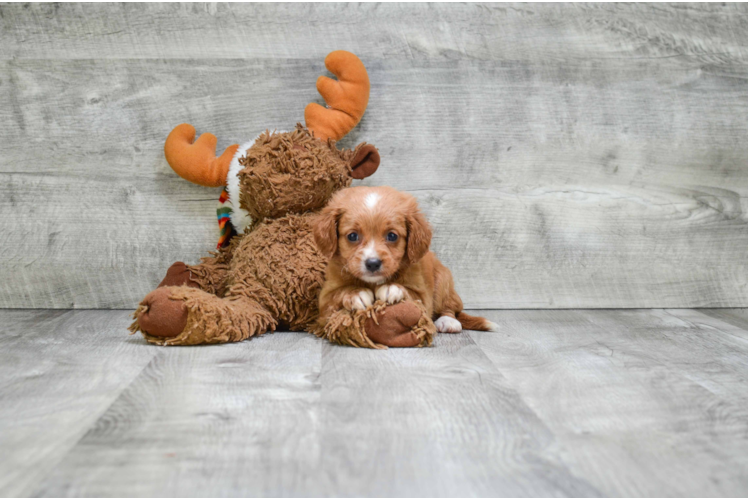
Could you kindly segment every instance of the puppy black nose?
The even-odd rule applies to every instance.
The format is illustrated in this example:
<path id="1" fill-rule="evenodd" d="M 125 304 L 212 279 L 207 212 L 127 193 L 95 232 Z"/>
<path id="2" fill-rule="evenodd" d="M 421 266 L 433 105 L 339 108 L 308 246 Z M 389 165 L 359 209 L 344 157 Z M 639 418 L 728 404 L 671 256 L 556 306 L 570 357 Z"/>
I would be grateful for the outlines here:
<path id="1" fill-rule="evenodd" d="M 374 272 L 378 271 L 381 267 L 382 262 L 380 259 L 376 258 L 368 258 L 365 262 L 365 266 L 368 271 L 370 272 Z"/>

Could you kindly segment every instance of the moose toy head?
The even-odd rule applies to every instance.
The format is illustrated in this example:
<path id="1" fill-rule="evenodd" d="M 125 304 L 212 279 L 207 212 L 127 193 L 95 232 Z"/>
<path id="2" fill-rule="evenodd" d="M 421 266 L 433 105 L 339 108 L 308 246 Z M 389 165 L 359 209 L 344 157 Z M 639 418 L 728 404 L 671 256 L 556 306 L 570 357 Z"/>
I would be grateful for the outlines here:
<path id="1" fill-rule="evenodd" d="M 170 133 L 165 144 L 165 156 L 171 167 L 182 177 L 194 183 L 206 186 L 226 186 L 232 210 L 232 220 L 237 231 L 242 232 L 249 220 L 280 217 L 289 213 L 299 213 L 323 207 L 335 191 L 350 185 L 352 179 L 362 179 L 371 175 L 377 170 L 380 159 L 376 147 L 363 143 L 350 150 L 339 150 L 335 143 L 348 133 L 362 118 L 368 102 L 370 85 L 365 67 L 355 55 L 342 50 L 330 53 L 325 60 L 326 68 L 337 76 L 338 81 L 320 75 L 316 87 L 327 103 L 327 108 L 311 102 L 305 109 L 306 128 L 300 125 L 290 132 L 264 132 L 253 141 L 241 147 L 236 144 L 228 147 L 220 157 L 215 156 L 216 137 L 208 132 L 202 135 L 193 143 L 196 129 L 188 124 L 179 125 Z"/>

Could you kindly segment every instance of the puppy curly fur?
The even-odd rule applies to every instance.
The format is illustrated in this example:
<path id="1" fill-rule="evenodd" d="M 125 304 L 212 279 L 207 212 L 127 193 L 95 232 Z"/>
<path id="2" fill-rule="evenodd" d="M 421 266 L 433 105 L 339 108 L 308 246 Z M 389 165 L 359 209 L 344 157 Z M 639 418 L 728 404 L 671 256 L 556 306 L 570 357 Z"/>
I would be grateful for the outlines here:
<path id="1" fill-rule="evenodd" d="M 314 233 L 317 244 L 330 260 L 319 300 L 321 321 L 336 314 L 339 309 L 365 309 L 375 298 L 393 304 L 405 300 L 412 300 L 421 305 L 429 318 L 438 319 L 436 326 L 440 332 L 457 333 L 464 327 L 479 330 L 491 330 L 495 326 L 483 318 L 470 316 L 463 312 L 463 303 L 456 291 L 451 273 L 429 249 L 432 236 L 431 228 L 413 196 L 388 187 L 361 187 L 342 189 L 336 194 L 317 220 Z"/>

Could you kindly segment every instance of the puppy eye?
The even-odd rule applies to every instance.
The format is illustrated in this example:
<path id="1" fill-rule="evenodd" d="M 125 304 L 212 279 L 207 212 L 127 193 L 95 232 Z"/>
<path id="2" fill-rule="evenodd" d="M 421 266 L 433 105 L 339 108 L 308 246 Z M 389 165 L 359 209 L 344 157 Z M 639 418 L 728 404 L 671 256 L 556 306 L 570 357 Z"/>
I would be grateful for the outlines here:
<path id="1" fill-rule="evenodd" d="M 392 242 L 393 242 L 397 241 L 398 237 L 398 235 L 397 234 L 393 232 L 389 232 L 387 235 L 387 241 Z"/>
<path id="2" fill-rule="evenodd" d="M 358 240 L 358 235 L 356 232 L 352 232 L 347 235 L 347 237 L 348 241 L 353 242 L 359 241 Z"/>

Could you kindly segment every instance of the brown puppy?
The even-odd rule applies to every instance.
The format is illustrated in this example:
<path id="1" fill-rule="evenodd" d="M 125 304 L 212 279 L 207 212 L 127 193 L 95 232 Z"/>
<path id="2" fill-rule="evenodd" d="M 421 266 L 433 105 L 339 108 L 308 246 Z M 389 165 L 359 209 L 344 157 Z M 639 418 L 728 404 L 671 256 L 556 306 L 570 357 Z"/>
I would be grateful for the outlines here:
<path id="1" fill-rule="evenodd" d="M 352 311 L 365 309 L 378 300 L 391 304 L 406 300 L 421 301 L 434 321 L 439 332 L 458 333 L 462 328 L 486 331 L 495 330 L 497 326 L 484 318 L 471 316 L 463 312 L 463 304 L 455 289 L 451 272 L 429 250 L 432 232 L 414 197 L 389 187 L 355 187 L 340 190 L 321 213 L 314 227 L 314 236 L 320 251 L 329 257 L 326 279 L 319 296 L 320 317 L 323 321 L 337 310 L 344 308 Z"/>

